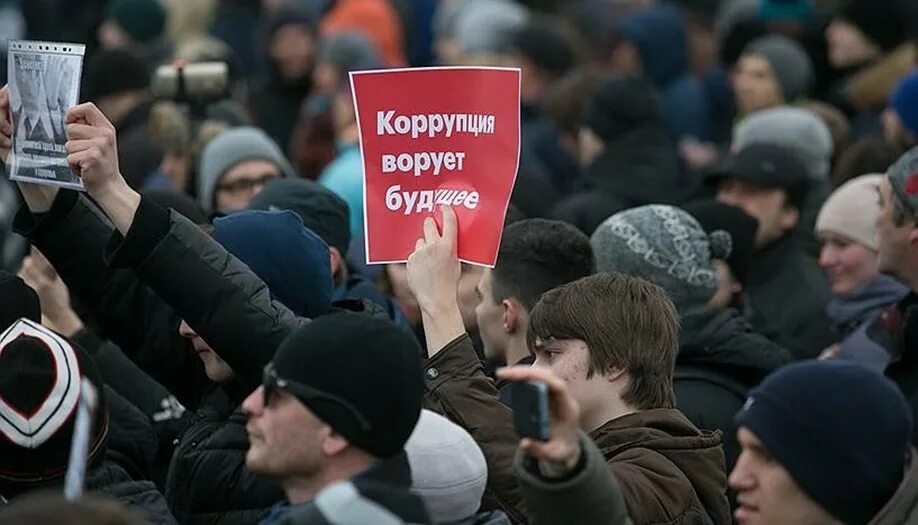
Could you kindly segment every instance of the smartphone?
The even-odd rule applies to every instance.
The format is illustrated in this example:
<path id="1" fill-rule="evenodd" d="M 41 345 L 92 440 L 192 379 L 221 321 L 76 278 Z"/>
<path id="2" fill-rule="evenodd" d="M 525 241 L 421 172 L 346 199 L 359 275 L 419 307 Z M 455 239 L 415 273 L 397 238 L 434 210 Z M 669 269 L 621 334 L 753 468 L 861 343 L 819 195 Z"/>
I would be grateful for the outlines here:
<path id="1" fill-rule="evenodd" d="M 520 437 L 526 437 L 546 442 L 550 437 L 550 422 L 548 392 L 548 387 L 544 382 L 536 381 L 511 383 L 511 404 L 514 416 L 515 430 Z"/>

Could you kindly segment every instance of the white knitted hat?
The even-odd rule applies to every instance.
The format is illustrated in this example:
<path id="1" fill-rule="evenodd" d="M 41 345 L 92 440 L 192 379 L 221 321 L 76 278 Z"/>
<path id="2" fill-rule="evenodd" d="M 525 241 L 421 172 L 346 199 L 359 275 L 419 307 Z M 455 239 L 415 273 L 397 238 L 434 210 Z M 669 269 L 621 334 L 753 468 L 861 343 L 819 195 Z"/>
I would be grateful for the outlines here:
<path id="1" fill-rule="evenodd" d="M 820 233 L 827 232 L 838 234 L 857 242 L 873 250 L 877 250 L 877 243 L 875 225 L 876 220 L 881 210 L 878 200 L 878 188 L 883 176 L 878 174 L 868 174 L 850 180 L 835 190 L 825 202 L 817 218 L 815 230 L 817 237 Z"/>

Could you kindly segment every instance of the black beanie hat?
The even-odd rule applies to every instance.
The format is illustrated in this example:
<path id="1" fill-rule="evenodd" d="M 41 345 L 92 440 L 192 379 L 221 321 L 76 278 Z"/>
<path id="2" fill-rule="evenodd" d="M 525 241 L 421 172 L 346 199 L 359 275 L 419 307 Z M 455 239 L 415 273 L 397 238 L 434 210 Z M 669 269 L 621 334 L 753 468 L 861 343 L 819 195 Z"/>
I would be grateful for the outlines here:
<path id="1" fill-rule="evenodd" d="M 419 418 L 423 385 L 420 362 L 421 350 L 413 337 L 387 320 L 354 313 L 339 313 L 318 318 L 293 332 L 280 346 L 273 361 L 278 377 L 314 388 L 342 399 L 357 409 L 372 427 L 368 430 L 362 429 L 356 418 L 339 404 L 316 400 L 300 401 L 319 418 L 357 447 L 379 458 L 389 458 L 402 451 Z"/>
<path id="2" fill-rule="evenodd" d="M 912 431 L 911 409 L 897 386 L 878 373 L 862 365 L 840 361 L 810 361 L 788 365 L 771 374 L 752 392 L 743 408 L 736 416 L 737 427 L 745 427 L 759 439 L 770 456 L 785 468 L 794 480 L 816 503 L 841 522 L 851 524 L 867 524 L 893 496 L 904 476 Z"/>
<path id="3" fill-rule="evenodd" d="M 655 89 L 651 82 L 641 77 L 614 74 L 606 77 L 585 109 L 583 124 L 590 129 L 607 144 L 622 134 L 648 124 L 660 122 L 661 116 Z"/>
<path id="4" fill-rule="evenodd" d="M 906 42 L 909 38 L 914 14 L 910 12 L 908 0 L 849 0 L 840 10 L 838 16 L 848 21 L 859 29 L 867 37 L 885 51 L 891 50 Z"/>
<path id="5" fill-rule="evenodd" d="M 301 217 L 305 226 L 311 230 L 330 246 L 336 248 L 345 258 L 351 241 L 349 217 L 349 208 L 346 202 L 333 192 L 311 180 L 296 178 L 281 178 L 269 182 L 262 191 L 253 198 L 248 209 L 272 211 L 290 210 Z"/>
<path id="6" fill-rule="evenodd" d="M 41 310 L 39 298 L 36 292 L 19 277 L 4 271 L 0 271 L 0 331 L 4 331 L 19 319 L 24 318 L 37 322 L 41 322 Z"/>
<path id="7" fill-rule="evenodd" d="M 709 235 L 715 231 L 720 230 L 725 231 L 730 234 L 732 245 L 730 254 L 725 261 L 738 281 L 744 284 L 755 253 L 755 242 L 759 221 L 754 217 L 737 207 L 713 200 L 695 201 L 683 207 L 685 211 L 694 217 Z"/>
<path id="8" fill-rule="evenodd" d="M 109 420 L 102 393 L 102 381 L 91 357 L 62 337 L 32 321 L 21 318 L 0 335 L 0 493 L 8 496 L 24 492 L 61 479 L 66 474 L 82 379 L 86 378 L 100 391 L 97 415 L 93 422 L 89 447 L 89 464 L 94 467 L 104 455 Z"/>
<path id="9" fill-rule="evenodd" d="M 576 60 L 573 48 L 567 39 L 552 25 L 539 21 L 529 23 L 514 34 L 510 46 L 521 55 L 529 59 L 539 68 L 557 78 L 566 74 L 575 66 Z"/>
<path id="10" fill-rule="evenodd" d="M 119 49 L 101 49 L 96 51 L 89 57 L 87 62 L 82 91 L 82 95 L 85 100 L 96 100 L 101 97 L 114 94 L 145 89 L 150 86 L 150 75 L 145 61 L 127 50 Z"/>

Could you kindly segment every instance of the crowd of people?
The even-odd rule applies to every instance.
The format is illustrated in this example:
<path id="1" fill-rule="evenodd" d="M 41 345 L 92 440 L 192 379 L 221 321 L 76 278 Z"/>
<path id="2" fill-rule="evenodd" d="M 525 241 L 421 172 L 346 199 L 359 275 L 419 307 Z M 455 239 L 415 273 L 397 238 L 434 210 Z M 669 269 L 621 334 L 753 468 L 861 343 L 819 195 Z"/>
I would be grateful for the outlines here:
<path id="1" fill-rule="evenodd" d="M 67 163 L 86 188 L 80 191 L 0 178 L 0 525 L 24 524 L 613 525 L 902 525 L 918 523 L 918 287 L 918 2 L 896 0 L 0 0 L 0 26 L 5 37 L 86 43 L 80 103 L 65 115 Z M 504 66 L 521 70 L 521 148 L 519 168 L 493 269 L 458 261 L 458 215 L 446 206 L 426 218 L 407 264 L 366 265 L 362 160 L 349 71 L 437 65 Z M 514 420 L 516 384 L 544 383 L 548 400 L 547 440 L 519 436 Z M 88 434 L 84 496 L 63 499 L 75 434 Z M 8 86 L 0 90 L 0 157 L 8 166 L 14 131 Z M 87 429 L 77 424 L 83 382 L 96 387 L 99 402 Z M 185 74 L 178 90 L 163 80 Z"/>

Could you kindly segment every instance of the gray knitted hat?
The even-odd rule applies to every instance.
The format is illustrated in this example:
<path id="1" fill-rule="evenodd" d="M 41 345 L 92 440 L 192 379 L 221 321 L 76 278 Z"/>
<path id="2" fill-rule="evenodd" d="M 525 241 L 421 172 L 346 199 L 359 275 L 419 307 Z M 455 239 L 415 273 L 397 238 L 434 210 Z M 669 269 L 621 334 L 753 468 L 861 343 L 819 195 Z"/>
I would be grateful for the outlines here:
<path id="1" fill-rule="evenodd" d="M 296 177 L 295 172 L 276 143 L 263 131 L 259 128 L 244 126 L 229 129 L 216 137 L 204 148 L 201 158 L 197 184 L 199 204 L 208 214 L 214 211 L 214 192 L 221 176 L 241 162 L 252 160 L 264 160 L 272 162 L 279 168 L 281 177 Z"/>
<path id="2" fill-rule="evenodd" d="M 786 37 L 779 35 L 768 35 L 752 41 L 744 50 L 744 54 L 762 56 L 769 64 L 781 88 L 785 103 L 793 103 L 797 98 L 807 95 L 814 78 L 812 62 L 804 49 L 796 42 Z"/>
<path id="3" fill-rule="evenodd" d="M 597 262 L 597 269 L 602 272 L 618 272 L 650 280 L 666 290 L 681 316 L 704 309 L 718 289 L 718 275 L 711 259 L 726 259 L 732 248 L 732 240 L 727 232 L 720 230 L 707 234 L 693 217 L 681 209 L 666 205 L 648 205 L 627 210 L 614 215 L 601 224 L 593 234 L 591 240 Z"/>
<path id="4" fill-rule="evenodd" d="M 910 150 L 900 157 L 887 171 L 887 177 L 890 183 L 894 195 L 904 209 L 908 211 L 911 216 L 918 217 L 918 146 Z"/>
<path id="5" fill-rule="evenodd" d="M 788 148 L 796 152 L 801 161 L 805 162 L 810 179 L 816 181 L 824 181 L 828 180 L 834 146 L 831 132 L 826 124 L 812 112 L 804 109 L 788 106 L 783 106 L 755 112 L 744 119 L 734 128 L 733 150 L 738 151 L 750 144 L 760 143 L 771 144 Z"/>

